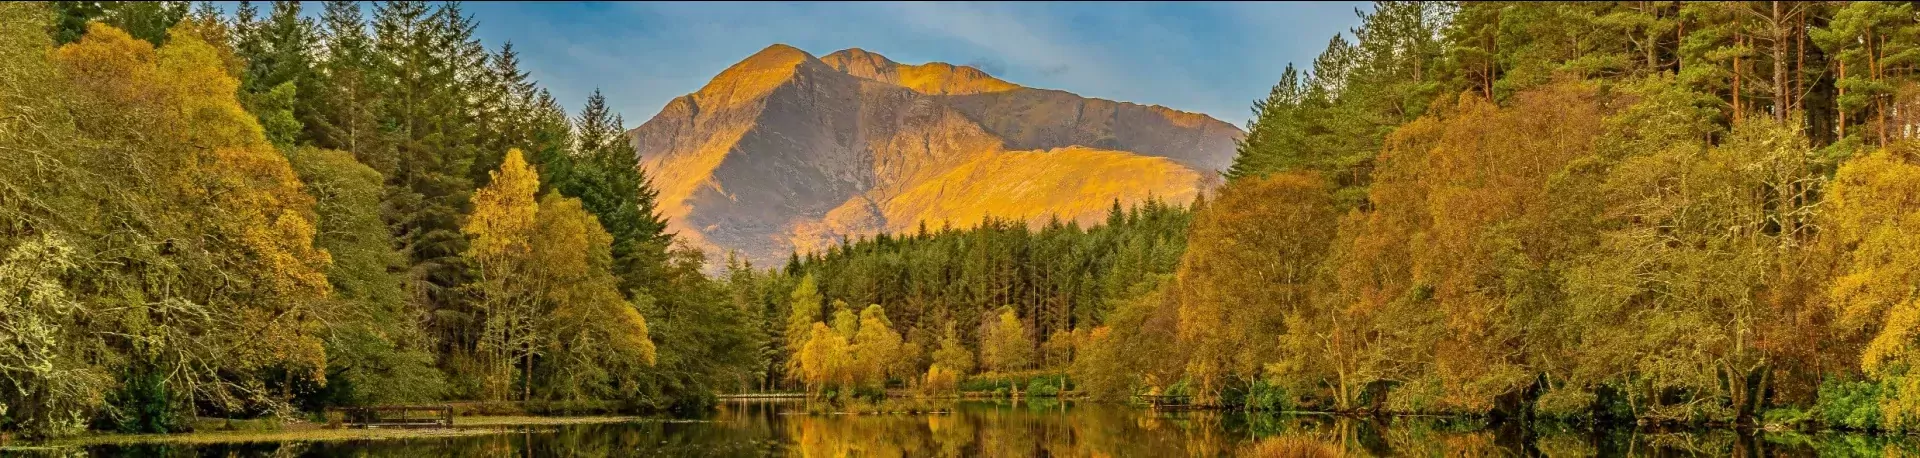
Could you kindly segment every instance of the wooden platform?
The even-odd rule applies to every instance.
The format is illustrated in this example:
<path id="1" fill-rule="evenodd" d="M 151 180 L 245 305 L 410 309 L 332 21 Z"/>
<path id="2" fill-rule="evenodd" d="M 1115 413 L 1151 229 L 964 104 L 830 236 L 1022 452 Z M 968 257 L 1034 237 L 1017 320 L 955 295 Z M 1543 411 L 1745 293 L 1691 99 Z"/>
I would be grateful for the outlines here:
<path id="1" fill-rule="evenodd" d="M 343 413 L 343 426 L 350 428 L 420 428 L 449 427 L 453 426 L 454 411 L 450 405 L 429 405 L 425 406 L 378 406 L 335 408 L 329 410 Z"/>

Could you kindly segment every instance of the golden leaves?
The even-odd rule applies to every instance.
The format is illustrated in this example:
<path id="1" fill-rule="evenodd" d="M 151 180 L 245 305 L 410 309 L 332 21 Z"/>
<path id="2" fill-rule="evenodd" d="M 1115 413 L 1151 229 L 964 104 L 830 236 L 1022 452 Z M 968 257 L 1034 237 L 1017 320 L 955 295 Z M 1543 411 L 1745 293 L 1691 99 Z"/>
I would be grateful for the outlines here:
<path id="1" fill-rule="evenodd" d="M 1842 271 L 1827 292 L 1840 317 L 1838 325 L 1849 330 L 1870 332 L 1874 335 L 1861 355 L 1861 366 L 1869 375 L 1884 376 L 1893 368 L 1909 370 L 1917 361 L 1916 335 L 1920 335 L 1920 297 L 1913 286 L 1920 283 L 1920 229 L 1920 166 L 1908 157 L 1891 150 L 1879 150 L 1845 164 L 1837 173 L 1827 200 L 1826 227 L 1829 246 L 1842 250 L 1846 257 Z"/>
<path id="2" fill-rule="evenodd" d="M 507 151 L 500 170 L 489 173 L 493 180 L 487 186 L 475 192 L 471 198 L 473 210 L 462 230 L 472 238 L 468 255 L 481 263 L 484 269 L 491 265 L 506 268 L 499 265 L 513 258 L 529 255 L 539 207 L 534 198 L 539 186 L 537 174 L 525 160 L 518 148 Z"/>

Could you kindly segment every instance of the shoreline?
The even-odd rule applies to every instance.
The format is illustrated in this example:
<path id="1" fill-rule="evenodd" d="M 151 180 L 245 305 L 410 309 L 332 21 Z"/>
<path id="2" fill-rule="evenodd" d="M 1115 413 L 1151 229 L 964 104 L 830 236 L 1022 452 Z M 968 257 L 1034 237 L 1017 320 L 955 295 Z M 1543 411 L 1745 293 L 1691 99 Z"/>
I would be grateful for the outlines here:
<path id="1" fill-rule="evenodd" d="M 182 444 L 199 445 L 262 442 L 324 442 L 366 440 L 386 440 L 474 436 L 513 432 L 522 427 L 533 427 L 653 421 L 684 421 L 678 420 L 629 416 L 457 416 L 453 426 L 440 428 L 330 428 L 323 424 L 307 422 L 290 423 L 276 428 L 256 430 L 214 430 L 177 433 L 129 434 L 105 432 L 91 432 L 77 436 L 41 442 L 18 441 L 0 444 L 0 452 L 62 449 L 106 445 L 158 444 Z"/>

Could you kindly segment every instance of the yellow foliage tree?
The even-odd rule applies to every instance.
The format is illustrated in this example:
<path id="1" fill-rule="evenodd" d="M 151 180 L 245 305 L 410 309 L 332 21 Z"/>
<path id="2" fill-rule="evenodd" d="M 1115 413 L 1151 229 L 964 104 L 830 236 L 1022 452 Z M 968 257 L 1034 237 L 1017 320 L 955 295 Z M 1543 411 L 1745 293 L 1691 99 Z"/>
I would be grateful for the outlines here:
<path id="1" fill-rule="evenodd" d="M 1033 344 L 1028 331 L 1011 306 L 1003 306 L 997 315 L 986 328 L 982 342 L 981 359 L 986 370 L 1004 372 L 1025 369 L 1031 364 L 1033 357 Z"/>
<path id="2" fill-rule="evenodd" d="M 1843 263 L 1828 292 L 1839 318 L 1836 324 L 1847 333 L 1871 336 L 1860 356 L 1859 366 L 1871 377 L 1898 382 L 1897 394 L 1882 401 L 1883 425 L 1894 428 L 1913 428 L 1920 420 L 1920 378 L 1911 370 L 1920 364 L 1920 309 L 1920 262 L 1920 162 L 1908 147 L 1878 151 L 1842 165 L 1835 177 L 1828 200 L 1826 243 L 1843 251 Z"/>
<path id="3" fill-rule="evenodd" d="M 186 269 L 190 279 L 166 292 L 232 312 L 219 317 L 232 320 L 204 333 L 214 352 L 210 366 L 245 372 L 277 366 L 292 376 L 324 384 L 325 354 L 311 310 L 331 292 L 325 274 L 331 257 L 314 246 L 314 203 L 284 157 L 268 143 L 257 121 L 242 109 L 235 96 L 239 84 L 223 59 L 221 44 L 210 44 L 181 28 L 174 29 L 166 45 L 158 49 L 115 28 L 95 22 L 81 40 L 59 48 L 52 57 L 74 87 L 88 95 L 79 99 L 77 120 L 82 128 L 118 145 L 129 162 L 150 165 L 139 180 L 153 184 L 152 189 L 120 189 L 129 200 L 155 203 L 160 211 L 137 216 L 141 229 L 164 233 L 171 253 L 199 253 L 210 257 L 204 264 Z M 258 393 L 257 389 L 222 383 L 196 385 L 222 403 L 238 401 L 228 388 Z"/>
<path id="4" fill-rule="evenodd" d="M 513 377 L 512 368 L 516 358 L 530 370 L 534 352 L 541 346 L 536 302 L 540 299 L 543 285 L 531 280 L 543 266 L 533 263 L 533 245 L 538 227 L 539 205 L 535 198 L 539 185 L 538 176 L 518 149 L 509 150 L 499 170 L 491 172 L 489 184 L 475 192 L 472 198 L 472 211 L 462 229 L 471 239 L 465 256 L 478 267 L 479 306 L 484 315 L 483 334 L 479 344 L 485 372 L 480 381 L 491 399 L 505 400 Z M 529 379 L 522 389 L 523 397 L 531 390 Z"/>
<path id="5" fill-rule="evenodd" d="M 544 297 L 540 313 L 550 314 L 551 318 L 542 322 L 548 326 L 538 332 L 549 337 L 547 354 L 556 356 L 549 386 L 554 397 L 568 399 L 603 399 L 616 394 L 609 391 L 617 381 L 628 381 L 641 368 L 656 363 L 656 349 L 650 338 L 647 322 L 637 309 L 620 294 L 617 277 L 612 272 L 611 237 L 579 200 L 550 193 L 540 201 L 538 226 L 533 236 L 531 264 L 540 267 L 518 281 L 536 281 Z"/>
<path id="6" fill-rule="evenodd" d="M 1335 212 L 1330 190 L 1313 174 L 1286 173 L 1237 181 L 1223 189 L 1219 198 L 1196 215 L 1178 273 L 1178 339 L 1190 352 L 1186 370 L 1197 385 L 1196 403 L 1215 403 L 1230 377 L 1251 382 L 1266 364 L 1281 358 L 1277 339 L 1286 331 L 1284 319 L 1302 312 L 1312 304 L 1321 261 L 1334 234 Z"/>
<path id="7" fill-rule="evenodd" d="M 796 358 L 799 362 L 801 377 L 811 396 L 816 397 L 827 388 L 835 386 L 851 386 L 853 361 L 850 354 L 846 337 L 823 323 L 816 322 L 809 331 L 807 340 Z"/>
<path id="8" fill-rule="evenodd" d="M 509 150 L 488 186 L 474 193 L 472 213 L 463 229 L 472 239 L 466 256 L 478 266 L 482 310 L 486 313 L 480 350 L 486 353 L 488 390 L 497 399 L 504 399 L 515 361 L 520 364 L 521 399 L 532 399 L 537 359 L 545 361 L 547 396 L 564 399 L 602 398 L 620 395 L 609 390 L 657 360 L 645 318 L 620 293 L 612 270 L 611 237 L 579 200 L 552 194 L 536 202 L 533 197 L 539 186 L 538 176 L 518 149 Z"/>
<path id="9" fill-rule="evenodd" d="M 821 309 L 824 300 L 820 294 L 814 277 L 810 273 L 801 279 L 789 298 L 789 315 L 784 334 L 788 354 L 797 356 L 787 359 L 787 375 L 794 380 L 800 380 L 804 377 L 800 365 L 801 361 L 797 357 L 810 339 L 812 325 L 820 320 Z"/>
<path id="10" fill-rule="evenodd" d="M 973 354 L 959 339 L 952 324 L 949 322 L 940 341 L 939 346 L 932 355 L 933 364 L 941 366 L 947 370 L 960 376 L 965 376 L 973 370 L 975 365 Z"/>
<path id="11" fill-rule="evenodd" d="M 897 359 L 901 356 L 902 342 L 900 335 L 893 331 L 884 311 L 878 304 L 865 308 L 860 315 L 860 324 L 853 340 L 852 352 L 858 362 L 857 378 L 862 386 L 883 388 L 890 375 L 911 376 L 911 373 L 897 373 Z"/>
<path id="12" fill-rule="evenodd" d="M 1433 346 L 1433 370 L 1442 393 L 1441 407 L 1466 411 L 1488 411 L 1497 396 L 1518 392 L 1534 379 L 1527 366 L 1559 356 L 1551 353 L 1531 354 L 1526 349 L 1549 349 L 1554 342 L 1527 342 L 1530 322 L 1559 305 L 1554 267 L 1567 256 L 1569 241 L 1579 239 L 1573 231 L 1555 226 L 1554 211 L 1564 205 L 1548 186 L 1571 162 L 1591 155 L 1604 123 L 1594 89 L 1577 84 L 1558 84 L 1518 93 L 1505 108 L 1471 95 L 1462 96 L 1457 103 L 1403 127 L 1391 136 L 1376 179 L 1377 224 L 1372 232 L 1393 231 L 1388 237 L 1408 237 L 1410 287 L 1421 297 L 1402 297 L 1413 310 L 1433 312 L 1422 319 L 1438 321 L 1416 344 Z M 1396 260 L 1372 258 L 1356 262 L 1392 262 Z"/>

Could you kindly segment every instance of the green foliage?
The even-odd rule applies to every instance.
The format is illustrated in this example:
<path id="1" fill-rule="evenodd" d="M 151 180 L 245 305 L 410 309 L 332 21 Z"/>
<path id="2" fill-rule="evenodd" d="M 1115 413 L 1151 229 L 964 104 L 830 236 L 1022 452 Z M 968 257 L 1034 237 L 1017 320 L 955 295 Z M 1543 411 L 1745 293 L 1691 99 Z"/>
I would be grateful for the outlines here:
<path id="1" fill-rule="evenodd" d="M 1295 410 L 1297 406 L 1293 397 L 1284 386 L 1271 383 L 1266 380 L 1256 380 L 1251 383 L 1226 392 L 1222 403 L 1226 405 L 1238 406 L 1246 410 L 1274 412 L 1279 412 Z"/>
<path id="2" fill-rule="evenodd" d="M 597 89 L 588 99 L 573 127 L 575 147 L 572 155 L 542 165 L 566 171 L 550 186 L 564 195 L 580 199 L 587 209 L 595 214 L 614 239 L 613 250 L 614 262 L 619 268 L 622 290 L 631 296 L 659 288 L 660 269 L 665 263 L 670 241 L 665 222 L 656 211 L 657 194 L 639 166 L 638 155 L 626 137 L 622 119 L 607 108 L 605 99 Z"/>
<path id="3" fill-rule="evenodd" d="M 1011 373 L 986 373 L 966 378 L 958 384 L 958 389 L 963 392 L 995 392 L 999 390 L 1011 391 L 1018 388 L 1024 396 L 1036 396 L 1033 392 L 1036 388 L 1045 387 L 1046 396 L 1054 396 L 1064 390 L 1076 389 L 1068 374 L 1045 371 L 1027 371 Z"/>
<path id="4" fill-rule="evenodd" d="M 1057 397 L 1062 390 L 1061 386 L 1039 378 L 1030 378 L 1023 392 L 1023 394 L 1029 397 Z"/>
<path id="5" fill-rule="evenodd" d="M 1549 390 L 1541 394 L 1534 404 L 1535 412 L 1538 417 L 1549 419 L 1572 422 L 1590 418 L 1598 396 L 1591 392 L 1575 388 L 1562 387 Z"/>
<path id="6" fill-rule="evenodd" d="M 1818 396 L 1818 401 L 1812 408 L 1812 414 L 1824 424 L 1830 427 L 1866 431 L 1881 429 L 1883 416 L 1881 412 L 1882 389 L 1880 384 L 1872 381 L 1829 379 L 1821 384 Z"/>
<path id="7" fill-rule="evenodd" d="M 170 389 L 164 374 L 157 372 L 157 368 L 144 364 L 137 364 L 134 368 L 120 375 L 121 387 L 109 395 L 107 402 L 110 407 L 104 411 L 98 422 L 105 424 L 103 428 L 122 433 L 166 433 L 187 431 L 194 416 L 190 414 L 191 407 L 175 392 Z"/>
<path id="8" fill-rule="evenodd" d="M 785 290 L 764 289 L 743 308 L 787 312 L 769 314 L 761 327 L 784 329 L 786 355 L 795 355 L 813 321 L 832 321 L 821 305 L 831 300 L 855 304 L 879 304 L 893 329 L 902 335 L 902 349 L 918 348 L 924 356 L 901 362 L 903 373 L 922 373 L 936 363 L 963 376 L 985 366 L 990 330 L 1003 328 L 1001 317 L 1008 310 L 1019 332 L 999 333 L 1001 346 L 1020 368 L 1040 362 L 1043 349 L 1080 348 L 1073 337 L 1045 345 L 1054 336 L 1078 336 L 1107 319 L 1121 300 L 1141 293 L 1136 285 L 1173 271 L 1184 247 L 1189 210 L 1150 200 L 1129 210 L 1116 204 L 1111 225 L 1082 229 L 1072 222 L 1032 228 L 1011 220 L 988 220 L 973 229 L 947 229 L 899 235 L 885 234 L 846 242 L 817 255 L 797 256 L 786 268 L 732 276 L 737 282 L 771 286 L 784 285 Z M 795 360 L 790 358 L 782 369 L 796 377 Z M 1043 361 L 1048 364 L 1071 365 L 1071 361 Z"/>
<path id="9" fill-rule="evenodd" d="M 416 324 L 420 319 L 406 304 L 405 279 L 399 274 L 406 258 L 395 250 L 392 237 L 377 212 L 383 190 L 380 173 L 356 161 L 346 152 L 304 147 L 286 151 L 290 163 L 317 201 L 318 229 L 314 244 L 330 252 L 334 262 L 326 274 L 334 293 L 328 298 L 326 341 L 329 357 L 328 384 L 306 399 L 305 407 L 316 410 L 324 405 L 357 405 L 425 401 L 440 398 L 444 382 L 425 346 L 426 336 Z"/>

